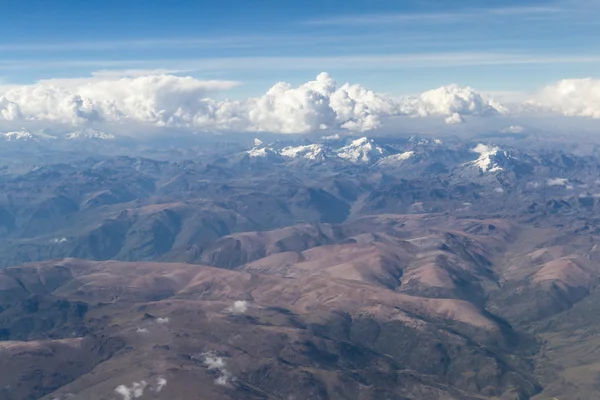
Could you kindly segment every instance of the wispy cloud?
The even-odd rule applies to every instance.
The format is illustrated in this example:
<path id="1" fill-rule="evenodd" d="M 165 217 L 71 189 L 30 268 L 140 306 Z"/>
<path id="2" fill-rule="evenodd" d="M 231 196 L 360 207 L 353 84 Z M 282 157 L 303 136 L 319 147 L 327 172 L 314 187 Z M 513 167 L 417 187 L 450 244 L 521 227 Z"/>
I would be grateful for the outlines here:
<path id="1" fill-rule="evenodd" d="M 124 77 L 132 78 L 151 75 L 167 75 L 182 74 L 186 73 L 193 72 L 193 70 L 170 69 L 159 68 L 155 69 L 137 69 L 115 70 L 108 70 L 106 69 L 97 71 L 93 71 L 91 74 L 94 78 L 105 79 L 123 78 Z"/>
<path id="2" fill-rule="evenodd" d="M 120 68 L 115 74 L 121 73 L 123 69 L 146 69 L 164 71 L 203 71 L 284 70 L 315 70 L 334 69 L 357 70 L 387 70 L 401 68 L 411 68 L 477 66 L 511 65 L 562 64 L 583 64 L 600 62 L 600 54 L 575 54 L 563 55 L 526 53 L 451 52 L 433 53 L 375 54 L 365 54 L 313 57 L 294 56 L 234 57 L 186 59 L 122 60 L 118 61 L 110 60 L 10 60 L 0 61 L 0 70 L 38 69 L 41 65 L 46 70 L 53 68 L 84 68 L 101 69 Z M 104 70 L 104 74 L 111 73 Z"/>
<path id="3" fill-rule="evenodd" d="M 266 36 L 249 34 L 244 36 L 212 36 L 201 38 L 148 38 L 136 40 L 88 41 L 77 41 L 34 43 L 0 43 L 0 51 L 6 52 L 25 53 L 34 51 L 40 52 L 101 51 L 124 50 L 189 49 L 211 49 L 228 50 L 253 49 L 279 47 L 286 47 L 311 46 L 323 44 L 337 44 L 341 41 L 355 42 L 365 39 L 365 35 L 353 33 L 336 35 L 310 32 L 304 32 L 295 34 L 270 35 Z M 370 37 L 375 40 L 379 39 L 380 35 L 371 35 Z"/>
<path id="4" fill-rule="evenodd" d="M 354 15 L 344 15 L 318 19 L 313 19 L 302 22 L 307 25 L 333 25 L 342 26 L 349 25 L 353 26 L 362 25 L 374 25 L 417 22 L 418 23 L 428 22 L 443 23 L 451 23 L 480 18 L 505 16 L 509 17 L 544 16 L 551 16 L 560 14 L 564 9 L 558 6 L 550 6 L 546 7 L 522 7 L 488 8 L 472 9 L 449 12 L 434 12 L 426 13 L 422 12 L 410 13 L 396 13 L 376 14 Z"/>

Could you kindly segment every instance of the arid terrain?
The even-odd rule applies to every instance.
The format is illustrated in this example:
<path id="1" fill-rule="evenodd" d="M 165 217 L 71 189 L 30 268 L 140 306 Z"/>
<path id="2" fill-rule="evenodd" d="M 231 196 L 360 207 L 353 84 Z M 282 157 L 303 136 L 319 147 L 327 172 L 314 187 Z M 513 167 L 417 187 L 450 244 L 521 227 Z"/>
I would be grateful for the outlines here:
<path id="1" fill-rule="evenodd" d="M 18 151 L 3 147 L 6 160 L 0 182 L 0 400 L 40 399 L 49 400 L 211 399 L 504 400 L 594 399 L 600 387 L 599 337 L 600 331 L 600 218 L 600 157 L 562 148 L 537 148 L 535 142 L 423 138 L 402 138 L 353 138 L 249 145 L 218 144 L 207 151 L 173 149 L 154 154 L 130 144 L 87 144 L 81 157 L 67 151 L 67 144 L 39 144 L 37 163 L 22 159 Z"/>

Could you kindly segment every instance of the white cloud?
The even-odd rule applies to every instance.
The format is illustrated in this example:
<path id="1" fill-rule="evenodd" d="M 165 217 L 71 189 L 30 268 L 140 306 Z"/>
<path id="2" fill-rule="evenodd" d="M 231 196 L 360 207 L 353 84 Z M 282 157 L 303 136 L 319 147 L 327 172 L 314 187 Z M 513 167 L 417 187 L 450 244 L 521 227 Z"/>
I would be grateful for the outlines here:
<path id="1" fill-rule="evenodd" d="M 564 186 L 568 185 L 569 182 L 568 179 L 564 178 L 552 178 L 547 181 L 548 186 Z"/>
<path id="2" fill-rule="evenodd" d="M 160 377 L 156 381 L 156 386 L 149 385 L 147 381 L 143 380 L 139 382 L 133 382 L 132 386 L 121 385 L 116 388 L 115 391 L 117 394 L 121 395 L 123 400 L 130 400 L 142 397 L 144 394 L 144 390 L 149 387 L 150 390 L 159 393 L 162 391 L 167 384 L 167 379 Z"/>
<path id="3" fill-rule="evenodd" d="M 461 124 L 465 122 L 463 117 L 458 113 L 453 113 L 453 114 L 445 119 L 445 123 L 451 125 L 456 125 Z"/>
<path id="4" fill-rule="evenodd" d="M 116 388 L 115 391 L 117 394 L 121 395 L 123 400 L 130 400 L 142 397 L 145 389 L 148 385 L 146 381 L 143 380 L 139 382 L 135 382 L 129 387 L 125 385 L 121 385 Z"/>
<path id="5" fill-rule="evenodd" d="M 420 96 L 398 100 L 377 94 L 359 85 L 346 83 L 340 86 L 328 73 L 322 73 L 314 80 L 295 87 L 285 82 L 277 83 L 263 95 L 242 100 L 217 100 L 208 96 L 212 93 L 230 89 L 239 83 L 231 81 L 203 81 L 194 78 L 162 74 L 154 75 L 143 75 L 143 70 L 101 71 L 88 78 L 42 80 L 33 85 L 0 87 L 0 121 L 44 121 L 80 125 L 99 123 L 128 123 L 151 124 L 156 126 L 218 131 L 224 130 L 287 133 L 306 133 L 330 128 L 361 132 L 380 128 L 385 117 L 405 115 L 420 116 L 439 115 L 448 117 L 449 124 L 461 121 L 463 115 L 484 115 L 503 111 L 502 107 L 471 89 L 452 85 L 424 93 Z"/>
<path id="6" fill-rule="evenodd" d="M 158 377 L 156 386 L 153 390 L 160 393 L 167 384 L 167 380 L 164 378 L 159 378 Z"/>
<path id="7" fill-rule="evenodd" d="M 228 370 L 227 370 L 225 361 L 222 357 L 218 357 L 214 352 L 209 352 L 202 354 L 204 357 L 204 365 L 210 370 L 216 370 L 219 375 L 215 380 L 215 384 L 222 386 L 228 385 L 234 378 Z"/>
<path id="8" fill-rule="evenodd" d="M 340 85 L 327 73 L 319 74 L 316 79 L 297 86 L 282 82 L 276 84 L 263 95 L 240 100 L 219 100 L 211 95 L 230 89 L 240 83 L 233 81 L 205 81 L 187 76 L 168 75 L 179 71 L 166 70 L 141 70 L 99 71 L 86 78 L 43 80 L 31 85 L 17 86 L 0 86 L 0 121 L 18 124 L 22 122 L 57 123 L 79 126 L 98 124 L 132 127 L 131 131 L 141 131 L 150 126 L 217 132 L 225 131 L 246 132 L 306 133 L 327 129 L 343 129 L 354 132 L 363 132 L 380 128 L 388 117 L 406 116 L 415 117 L 443 117 L 447 125 L 464 123 L 465 116 L 516 115 L 533 115 L 554 112 L 570 116 L 588 116 L 600 118 L 600 80 L 588 79 L 573 79 L 561 81 L 544 89 L 528 102 L 505 105 L 469 87 L 461 87 L 455 84 L 441 87 L 412 97 L 391 97 L 378 94 L 359 85 L 347 83 Z M 502 129 L 503 133 L 518 133 L 524 131 L 520 125 L 515 124 Z"/>
<path id="9" fill-rule="evenodd" d="M 439 115 L 452 117 L 449 122 L 455 122 L 460 116 L 467 115 L 490 115 L 508 112 L 506 108 L 493 100 L 488 98 L 469 87 L 463 88 L 454 84 L 425 92 L 417 97 L 407 99 L 405 106 L 405 114 L 421 116 Z"/>
<path id="10" fill-rule="evenodd" d="M 233 314 L 245 314 L 248 308 L 248 304 L 247 302 L 242 300 L 243 301 L 235 301 L 232 306 L 227 309 L 227 311 Z"/>
<path id="11" fill-rule="evenodd" d="M 500 132 L 503 133 L 523 133 L 525 130 L 525 128 L 519 125 L 512 125 L 502 129 Z"/>
<path id="12" fill-rule="evenodd" d="M 149 333 L 149 330 L 146 328 L 138 328 L 136 332 L 141 334 L 145 334 Z"/>
<path id="13" fill-rule="evenodd" d="M 552 85 L 548 86 L 538 93 L 529 103 L 536 106 L 544 108 L 569 116 L 579 116 L 596 118 L 600 118 L 600 79 L 586 78 L 588 79 L 568 79 L 562 80 Z"/>
<path id="14" fill-rule="evenodd" d="M 2 96 L 0 99 L 0 119 L 7 121 L 14 121 L 19 120 L 23 118 L 20 108 L 18 104 L 13 102 Z"/>
<path id="15" fill-rule="evenodd" d="M 156 323 L 159 324 L 166 324 L 170 322 L 170 321 L 169 317 L 163 317 L 165 318 L 160 317 L 156 319 Z"/>
<path id="16" fill-rule="evenodd" d="M 225 81 L 203 81 L 192 78 L 169 75 L 155 75 L 115 78 L 101 75 L 90 78 L 42 80 L 32 85 L 0 88 L 0 115 L 7 120 L 23 119 L 28 120 L 41 120 L 79 125 L 96 122 L 119 122 L 125 119 L 159 125 L 176 125 L 185 123 L 191 114 L 210 108 L 212 101 L 207 101 L 206 96 L 210 93 L 221 90 L 225 90 L 237 85 L 237 82 Z"/>

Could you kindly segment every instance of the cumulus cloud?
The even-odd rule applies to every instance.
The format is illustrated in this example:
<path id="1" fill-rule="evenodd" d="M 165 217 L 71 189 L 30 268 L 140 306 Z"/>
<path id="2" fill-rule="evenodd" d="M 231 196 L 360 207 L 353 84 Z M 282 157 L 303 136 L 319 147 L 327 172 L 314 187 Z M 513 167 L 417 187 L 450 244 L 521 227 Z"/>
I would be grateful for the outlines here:
<path id="1" fill-rule="evenodd" d="M 227 309 L 227 311 L 233 314 L 237 315 L 246 313 L 246 312 L 248 308 L 248 303 L 245 301 L 235 301 L 232 306 Z"/>
<path id="2" fill-rule="evenodd" d="M 432 115 L 448 117 L 447 123 L 459 123 L 464 115 L 483 115 L 504 112 L 503 107 L 472 89 L 452 85 L 426 92 L 419 96 L 399 99 L 393 99 L 376 93 L 356 84 L 339 84 L 327 73 L 320 73 L 316 79 L 297 86 L 282 82 L 277 83 L 263 95 L 242 100 L 218 100 L 210 97 L 213 93 L 227 90 L 237 85 L 235 81 L 204 81 L 193 78 L 166 74 L 141 75 L 144 71 L 125 71 L 118 73 L 99 72 L 88 78 L 42 80 L 32 85 L 0 87 L 0 121 L 47 121 L 74 125 L 135 123 L 159 126 L 217 131 L 226 130 L 254 132 L 307 133 L 330 128 L 361 132 L 379 128 L 386 117 L 406 115 L 423 117 Z"/>
<path id="3" fill-rule="evenodd" d="M 568 79 L 562 80 L 541 90 L 529 103 L 535 106 L 548 109 L 555 112 L 569 116 L 579 116 L 596 118 L 600 118 L 600 80 L 596 79 L 589 78 L 585 79 Z"/>
<path id="4" fill-rule="evenodd" d="M 169 317 L 163 317 L 165 318 L 160 317 L 156 319 L 156 323 L 159 324 L 168 324 L 170 321 Z"/>
<path id="5" fill-rule="evenodd" d="M 13 121 L 20 120 L 23 118 L 20 107 L 17 103 L 10 101 L 6 98 L 2 96 L 0 99 L 0 114 L 1 120 L 9 121 Z"/>
<path id="6" fill-rule="evenodd" d="M 445 123 L 451 125 L 456 125 L 461 124 L 465 122 L 463 117 L 458 113 L 453 113 L 453 114 L 445 119 Z"/>
<path id="7" fill-rule="evenodd" d="M 18 118 L 29 120 L 42 120 L 79 125 L 96 122 L 118 122 L 125 119 L 154 124 L 161 126 L 183 124 L 189 121 L 195 113 L 202 111 L 209 113 L 212 102 L 205 99 L 207 95 L 216 91 L 229 89 L 238 83 L 229 81 L 204 81 L 193 78 L 170 75 L 156 75 L 115 78 L 101 75 L 92 78 L 43 80 L 31 85 L 0 89 L 0 107 L 4 120 L 14 120 Z"/>
<path id="8" fill-rule="evenodd" d="M 149 330 L 146 328 L 138 328 L 136 332 L 141 334 L 145 334 L 149 333 Z"/>
<path id="9" fill-rule="evenodd" d="M 215 380 L 215 384 L 222 386 L 228 385 L 234 378 L 228 370 L 227 371 L 225 360 L 221 357 L 217 356 L 214 352 L 208 352 L 201 355 L 204 357 L 204 365 L 210 370 L 218 371 L 218 376 Z"/>
<path id="10" fill-rule="evenodd" d="M 223 80 L 202 80 L 187 76 L 172 75 L 183 71 L 153 70 L 129 70 L 125 71 L 100 71 L 87 78 L 42 80 L 30 85 L 0 86 L 0 121 L 15 124 L 24 122 L 56 123 L 83 126 L 98 124 L 108 125 L 113 124 L 137 127 L 156 126 L 215 132 L 226 131 L 247 132 L 302 133 L 341 129 L 353 132 L 363 132 L 380 128 L 388 117 L 443 117 L 447 125 L 464 123 L 465 116 L 516 115 L 544 115 L 549 113 L 600 118 L 600 79 L 567 79 L 546 87 L 527 102 L 503 104 L 469 87 L 462 87 L 454 84 L 427 91 L 417 96 L 394 98 L 376 93 L 358 84 L 338 84 L 328 73 L 321 73 L 313 80 L 297 86 L 284 82 L 277 83 L 260 96 L 237 100 L 223 99 L 214 95 L 235 87 L 239 82 Z M 520 125 L 512 125 L 501 130 L 507 133 L 519 133 L 524 130 Z"/>
<path id="11" fill-rule="evenodd" d="M 468 86 L 464 88 L 454 84 L 424 92 L 419 96 L 411 98 L 405 100 L 404 109 L 406 114 L 424 117 L 434 115 L 453 117 L 450 122 L 458 121 L 458 117 L 466 115 L 488 115 L 499 114 L 508 112 L 507 108 L 491 99 L 477 92 Z"/>
<path id="12" fill-rule="evenodd" d="M 146 381 L 143 380 L 139 382 L 133 382 L 132 386 L 121 385 L 116 388 L 115 391 L 117 394 L 121 395 L 123 400 L 130 400 L 142 397 L 144 393 L 144 391 L 148 385 Z"/>

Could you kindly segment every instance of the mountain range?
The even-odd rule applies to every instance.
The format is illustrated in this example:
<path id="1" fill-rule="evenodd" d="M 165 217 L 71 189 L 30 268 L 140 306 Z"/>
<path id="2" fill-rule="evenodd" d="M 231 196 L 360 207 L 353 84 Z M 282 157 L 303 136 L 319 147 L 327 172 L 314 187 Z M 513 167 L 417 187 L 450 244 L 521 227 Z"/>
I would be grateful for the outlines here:
<path id="1" fill-rule="evenodd" d="M 600 322 L 596 317 L 599 277 L 600 159 L 592 146 L 570 147 L 559 140 L 497 134 L 468 137 L 403 135 L 372 137 L 259 137 L 240 140 L 226 138 L 144 141 L 89 129 L 51 135 L 47 132 L 7 132 L 0 135 L 0 399 L 391 399 L 398 400 L 555 399 L 592 399 L 597 390 L 596 338 Z"/>

